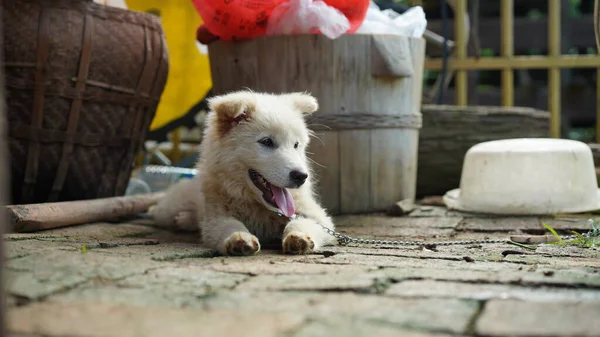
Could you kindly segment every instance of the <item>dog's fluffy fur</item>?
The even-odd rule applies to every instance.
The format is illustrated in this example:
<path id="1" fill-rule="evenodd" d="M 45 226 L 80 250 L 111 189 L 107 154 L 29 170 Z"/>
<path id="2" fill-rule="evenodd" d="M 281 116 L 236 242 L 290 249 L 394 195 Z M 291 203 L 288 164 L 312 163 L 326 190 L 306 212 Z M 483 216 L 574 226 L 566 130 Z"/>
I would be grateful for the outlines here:
<path id="1" fill-rule="evenodd" d="M 203 245 L 228 255 L 250 255 L 258 252 L 263 245 L 275 242 L 288 254 L 302 254 L 329 244 L 335 244 L 335 239 L 318 224 L 334 229 L 332 220 L 316 200 L 313 191 L 313 181 L 305 151 L 309 141 L 310 132 L 304 120 L 305 116 L 318 110 L 318 104 L 315 98 L 306 93 L 271 94 L 241 91 L 211 98 L 208 103 L 211 111 L 208 115 L 201 150 L 201 158 L 197 165 L 199 174 L 193 179 L 181 181 L 168 190 L 166 196 L 150 211 L 159 225 L 185 227 L 198 224 Z M 250 177 L 249 170 L 255 170 L 269 183 L 286 189 L 294 199 L 296 213 L 306 216 L 293 220 L 276 214 L 277 207 L 264 199 L 263 194 Z M 309 174 L 303 185 L 290 178 L 291 171 Z"/>

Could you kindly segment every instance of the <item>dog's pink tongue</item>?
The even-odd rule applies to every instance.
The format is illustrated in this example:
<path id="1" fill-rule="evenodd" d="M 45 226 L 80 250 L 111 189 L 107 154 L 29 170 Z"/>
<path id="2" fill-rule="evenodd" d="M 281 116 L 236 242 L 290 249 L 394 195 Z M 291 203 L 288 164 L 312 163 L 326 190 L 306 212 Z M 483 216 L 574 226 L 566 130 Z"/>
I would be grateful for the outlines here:
<path id="1" fill-rule="evenodd" d="M 295 206 L 293 198 L 290 194 L 286 189 L 275 186 L 271 184 L 271 190 L 274 196 L 275 202 L 284 215 L 289 217 L 295 214 Z"/>

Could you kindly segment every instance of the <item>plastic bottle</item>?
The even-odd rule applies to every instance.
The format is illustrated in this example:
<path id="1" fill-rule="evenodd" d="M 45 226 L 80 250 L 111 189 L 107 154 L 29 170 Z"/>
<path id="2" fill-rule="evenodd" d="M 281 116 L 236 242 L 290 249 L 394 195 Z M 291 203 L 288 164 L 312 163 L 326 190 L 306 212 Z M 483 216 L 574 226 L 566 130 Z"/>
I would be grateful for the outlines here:
<path id="1" fill-rule="evenodd" d="M 153 191 L 152 190 L 148 184 L 143 180 L 133 177 L 131 177 L 126 190 L 125 195 L 130 195 L 145 194 L 150 193 Z"/>
<path id="2" fill-rule="evenodd" d="M 150 188 L 150 192 L 157 192 L 166 190 L 168 187 L 182 179 L 189 179 L 194 177 L 197 173 L 196 169 L 168 166 L 152 165 L 148 165 L 140 168 L 130 181 L 128 188 L 129 193 L 135 194 L 140 193 L 139 191 L 145 189 L 144 184 Z"/>

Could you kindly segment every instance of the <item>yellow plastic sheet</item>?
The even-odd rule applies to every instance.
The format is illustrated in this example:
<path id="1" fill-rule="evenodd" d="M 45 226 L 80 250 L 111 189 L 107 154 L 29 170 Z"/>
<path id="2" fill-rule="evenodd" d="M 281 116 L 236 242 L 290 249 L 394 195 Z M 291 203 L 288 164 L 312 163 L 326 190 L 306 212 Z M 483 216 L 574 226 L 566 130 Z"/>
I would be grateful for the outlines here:
<path id="1" fill-rule="evenodd" d="M 172 121 L 182 117 L 190 108 L 201 100 L 212 87 L 212 83 L 208 55 L 201 54 L 197 46 L 195 37 L 197 27 L 203 22 L 194 8 L 191 0 L 126 0 L 126 4 L 130 10 L 155 13 L 161 17 L 169 54 L 169 72 L 166 85 L 155 116 L 150 127 L 151 132 L 158 129 Z"/>

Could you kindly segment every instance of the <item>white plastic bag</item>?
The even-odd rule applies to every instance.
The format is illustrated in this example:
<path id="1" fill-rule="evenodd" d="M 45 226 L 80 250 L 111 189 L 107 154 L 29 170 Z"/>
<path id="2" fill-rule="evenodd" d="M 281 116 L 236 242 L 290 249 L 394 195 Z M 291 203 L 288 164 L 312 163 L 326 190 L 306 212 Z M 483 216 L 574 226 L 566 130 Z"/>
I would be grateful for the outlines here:
<path id="1" fill-rule="evenodd" d="M 337 9 L 328 5 L 324 2 L 319 0 L 291 0 L 281 4 L 274 8 L 269 18 L 266 31 L 266 35 L 314 34 L 319 31 L 324 35 L 332 39 L 334 39 L 345 33 L 350 27 L 350 23 L 343 13 Z"/>
<path id="2" fill-rule="evenodd" d="M 201 55 L 208 55 L 208 46 L 199 42 L 200 41 L 196 41 L 196 46 Z"/>
<path id="3" fill-rule="evenodd" d="M 94 0 L 94 2 L 108 6 L 113 7 L 124 9 L 128 9 L 127 4 L 126 6 L 125 0 Z"/>
<path id="4" fill-rule="evenodd" d="M 401 35 L 413 37 L 422 37 L 426 29 L 427 21 L 422 7 L 418 6 L 412 7 L 402 14 L 400 14 L 390 9 L 382 11 L 372 0 L 365 19 L 363 23 L 355 33 L 358 34 L 388 34 Z"/>

